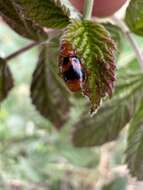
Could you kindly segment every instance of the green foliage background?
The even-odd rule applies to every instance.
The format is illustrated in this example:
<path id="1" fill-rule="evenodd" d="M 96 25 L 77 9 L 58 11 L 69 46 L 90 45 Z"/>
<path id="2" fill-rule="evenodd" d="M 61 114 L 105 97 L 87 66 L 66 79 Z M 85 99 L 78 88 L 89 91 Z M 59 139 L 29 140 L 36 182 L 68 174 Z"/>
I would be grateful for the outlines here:
<path id="1" fill-rule="evenodd" d="M 70 118 L 65 125 L 67 126 L 60 131 L 55 130 L 51 123 L 40 116 L 32 105 L 29 97 L 29 93 L 31 77 L 38 59 L 38 49 L 35 48 L 11 61 L 9 65 L 13 73 L 16 85 L 6 100 L 1 104 L 0 111 L 0 190 L 7 190 L 21 189 L 32 190 L 59 190 L 66 186 L 67 189 L 82 190 L 89 190 L 94 186 L 95 182 L 105 190 L 123 190 L 129 187 L 132 183 L 128 175 L 121 170 L 126 171 L 123 166 L 123 162 L 124 158 L 123 154 L 126 146 L 126 130 L 123 131 L 116 143 L 110 143 L 100 148 L 76 148 L 72 146 L 70 142 L 71 138 L 70 133 L 74 124 L 79 118 L 80 113 L 79 100 L 78 102 L 78 106 L 72 109 L 70 113 Z M 0 22 L 0 50 L 2 56 L 5 55 L 5 56 L 29 43 L 29 41 L 22 38 L 9 29 L 3 22 Z M 137 70 L 139 69 L 137 62 L 134 58 L 134 54 L 131 58 L 132 51 L 128 44 L 124 44 L 125 51 L 121 56 L 118 63 L 118 68 L 122 67 L 123 60 L 127 62 L 126 68 Z M 103 158 L 106 158 L 107 154 L 109 157 L 107 160 L 107 171 L 104 167 Z M 136 184 L 136 188 L 142 188 L 141 184 Z"/>
<path id="2" fill-rule="evenodd" d="M 114 57 L 113 53 L 114 47 L 110 34 L 117 44 L 116 63 L 117 67 L 116 74 L 116 86 L 111 100 L 104 100 L 97 113 L 94 117 L 90 117 L 87 111 L 89 108 L 89 103 L 80 94 L 74 95 L 69 92 L 62 80 L 58 75 L 57 55 L 58 55 L 59 40 L 57 37 L 52 41 L 57 48 L 46 45 L 41 48 L 35 48 L 26 53 L 22 54 L 6 64 L 5 60 L 0 58 L 0 101 L 4 100 L 0 105 L 0 189 L 5 190 L 77 190 L 129 190 L 133 185 L 135 189 L 139 190 L 143 188 L 142 184 L 135 181 L 130 176 L 126 166 L 123 164 L 126 162 L 132 176 L 136 176 L 138 180 L 143 180 L 143 153 L 142 149 L 143 139 L 142 129 L 143 117 L 142 104 L 143 106 L 143 74 L 140 70 L 139 64 L 132 49 L 117 26 L 114 26 L 108 23 L 104 24 L 105 28 L 101 25 L 96 23 L 93 28 L 93 21 L 77 20 L 69 20 L 69 10 L 58 0 L 37 1 L 17 0 L 13 1 L 9 0 L 1 1 L 0 2 L 1 15 L 6 23 L 19 34 L 15 33 L 0 19 L 0 57 L 5 57 L 11 53 L 32 42 L 22 37 L 38 41 L 42 39 L 47 39 L 47 34 L 43 27 L 62 28 L 67 27 L 61 38 L 65 39 L 74 44 L 81 60 L 85 61 L 84 65 L 89 69 L 91 74 L 86 85 L 92 90 L 88 95 L 95 109 L 99 103 L 101 98 L 108 94 L 112 94 L 112 87 L 109 86 L 109 77 L 113 83 L 114 75 Z M 132 32 L 142 36 L 142 13 L 139 8 L 143 5 L 142 0 L 132 0 L 127 9 L 125 18 L 125 22 Z M 143 38 L 133 35 L 134 40 L 136 40 L 142 51 L 143 45 Z M 14 87 L 6 98 L 9 91 L 15 82 Z M 72 30 L 73 25 L 77 28 L 76 32 Z M 111 61 L 111 68 L 106 64 Z M 55 128 L 63 128 L 59 131 Z M 100 148 L 93 147 L 100 145 Z M 95 84 L 99 88 L 94 88 Z M 116 139 L 116 142 L 110 142 Z M 94 40 L 95 43 L 90 43 Z M 82 40 L 82 33 L 84 36 Z"/>

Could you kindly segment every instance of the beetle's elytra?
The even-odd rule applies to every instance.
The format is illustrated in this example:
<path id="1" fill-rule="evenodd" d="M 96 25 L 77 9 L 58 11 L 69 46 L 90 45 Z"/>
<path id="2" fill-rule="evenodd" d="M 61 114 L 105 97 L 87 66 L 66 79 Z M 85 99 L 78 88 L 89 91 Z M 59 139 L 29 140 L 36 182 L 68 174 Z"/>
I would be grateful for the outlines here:
<path id="1" fill-rule="evenodd" d="M 73 50 L 71 44 L 70 44 L 67 42 L 63 42 L 61 46 L 60 55 L 59 65 L 60 69 L 60 73 L 63 79 L 68 87 L 72 92 L 76 92 L 81 90 L 82 87 L 85 80 L 85 72 L 82 64 L 79 58 L 77 57 L 76 52 L 77 51 Z"/>

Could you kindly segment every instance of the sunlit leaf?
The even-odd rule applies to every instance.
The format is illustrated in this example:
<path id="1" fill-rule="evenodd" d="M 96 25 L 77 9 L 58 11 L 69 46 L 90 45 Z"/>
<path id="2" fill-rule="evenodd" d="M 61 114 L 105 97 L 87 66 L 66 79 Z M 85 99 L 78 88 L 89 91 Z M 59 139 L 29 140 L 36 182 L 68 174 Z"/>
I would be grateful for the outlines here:
<path id="1" fill-rule="evenodd" d="M 143 36 L 143 10 L 142 12 L 143 5 L 143 1 L 141 0 L 131 0 L 127 9 L 126 14 L 125 21 L 131 31 L 139 35 Z"/>
<path id="2" fill-rule="evenodd" d="M 57 74 L 57 70 L 55 68 L 57 67 L 56 62 L 54 62 L 56 59 L 55 55 L 50 55 L 54 52 L 48 48 L 44 48 L 40 54 L 38 64 L 35 71 L 34 71 L 31 88 L 31 95 L 33 104 L 35 105 L 37 109 L 42 115 L 48 119 L 58 128 L 62 127 L 65 122 L 68 118 L 68 116 L 70 105 L 69 98 L 69 94 L 66 90 Z M 54 61 L 53 60 L 52 58 L 54 58 Z"/>
<path id="3" fill-rule="evenodd" d="M 9 68 L 4 59 L 0 58 L 0 102 L 4 100 L 7 96 L 9 92 L 12 88 L 13 86 L 13 80 L 12 75 Z"/>
<path id="4" fill-rule="evenodd" d="M 15 31 L 19 34 L 23 36 L 24 37 L 34 40 L 45 39 L 47 38 L 47 36 L 46 32 L 44 32 L 43 28 L 39 26 L 39 25 L 35 23 L 31 20 L 27 18 L 25 18 L 22 12 L 22 8 L 21 10 L 20 7 L 16 6 L 15 2 L 10 0 L 1 0 L 0 3 L 0 11 L 1 15 L 6 23 Z"/>
<path id="5" fill-rule="evenodd" d="M 118 82 L 114 95 L 112 99 L 112 100 L 105 102 L 94 117 L 90 118 L 85 111 L 80 121 L 76 124 L 76 128 L 73 135 L 73 141 L 74 145 L 81 147 L 88 146 L 94 146 L 101 145 L 107 142 L 115 140 L 118 136 L 121 130 L 130 120 L 138 108 L 140 104 L 143 99 L 143 74 L 141 73 L 126 73 L 125 77 L 124 75 L 123 75 Z"/>
<path id="6" fill-rule="evenodd" d="M 81 60 L 82 63 L 83 61 L 84 68 L 86 72 L 86 79 L 82 89 L 84 95 L 88 96 L 90 100 L 91 104 L 91 113 L 95 111 L 98 107 L 100 105 L 101 99 L 107 95 L 107 93 L 110 97 L 112 94 L 113 83 L 115 79 L 114 77 L 115 67 L 114 55 L 115 51 L 115 46 L 107 30 L 101 25 L 97 23 L 91 21 L 83 20 L 85 21 L 77 20 L 73 20 L 73 22 L 67 26 L 62 37 L 61 45 L 64 41 L 65 41 L 71 44 L 76 51 L 77 51 L 77 55 Z"/>
<path id="7" fill-rule="evenodd" d="M 141 105 L 139 109 L 133 118 L 130 124 L 129 130 L 128 133 L 128 141 L 126 153 L 126 161 L 131 174 L 132 175 L 138 178 L 138 180 L 143 180 L 143 100 Z"/>
<path id="8" fill-rule="evenodd" d="M 41 26 L 53 28 L 62 28 L 66 26 L 69 22 L 69 11 L 61 2 L 61 0 L 23 0 L 16 0 L 24 9 L 25 15 L 29 17 L 33 20 L 40 24 Z"/>

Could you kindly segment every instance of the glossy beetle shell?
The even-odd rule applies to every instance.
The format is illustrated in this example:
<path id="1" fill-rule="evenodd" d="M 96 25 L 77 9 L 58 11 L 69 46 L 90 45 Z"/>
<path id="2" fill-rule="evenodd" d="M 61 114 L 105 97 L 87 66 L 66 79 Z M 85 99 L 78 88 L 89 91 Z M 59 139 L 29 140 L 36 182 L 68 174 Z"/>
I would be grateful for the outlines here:
<path id="1" fill-rule="evenodd" d="M 67 42 L 63 42 L 61 48 L 59 61 L 60 73 L 63 79 L 68 87 L 72 92 L 76 92 L 81 90 L 82 87 L 85 80 L 85 72 L 83 68 L 82 64 L 80 60 L 76 55 L 76 51 L 72 49 L 72 46 Z"/>

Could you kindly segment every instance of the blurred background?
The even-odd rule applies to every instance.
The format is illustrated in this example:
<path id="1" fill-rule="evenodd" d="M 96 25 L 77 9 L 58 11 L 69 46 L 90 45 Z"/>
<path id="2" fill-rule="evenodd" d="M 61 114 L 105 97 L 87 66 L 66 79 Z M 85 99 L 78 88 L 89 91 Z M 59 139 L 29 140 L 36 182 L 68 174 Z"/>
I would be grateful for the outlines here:
<path id="1" fill-rule="evenodd" d="M 137 182 L 129 176 L 128 172 L 124 163 L 124 153 L 126 145 L 126 134 L 127 128 L 123 130 L 120 136 L 116 142 L 109 143 L 101 147 L 95 148 L 76 148 L 70 143 L 71 138 L 72 124 L 77 119 L 78 115 L 79 107 L 71 110 L 69 121 L 63 129 L 59 131 L 56 130 L 49 121 L 45 120 L 34 108 L 29 97 L 30 84 L 32 76 L 38 57 L 38 48 L 34 48 L 9 62 L 10 67 L 14 77 L 15 82 L 15 86 L 12 90 L 7 98 L 0 106 L 0 190 L 143 190 L 143 183 Z M 4 23 L 0 20 L 0 56 L 3 57 L 23 47 L 30 42 L 15 33 Z M 123 48 L 124 50 L 119 59 L 118 63 L 118 67 L 130 62 L 130 67 L 137 69 L 139 68 L 129 44 L 124 40 Z"/>

